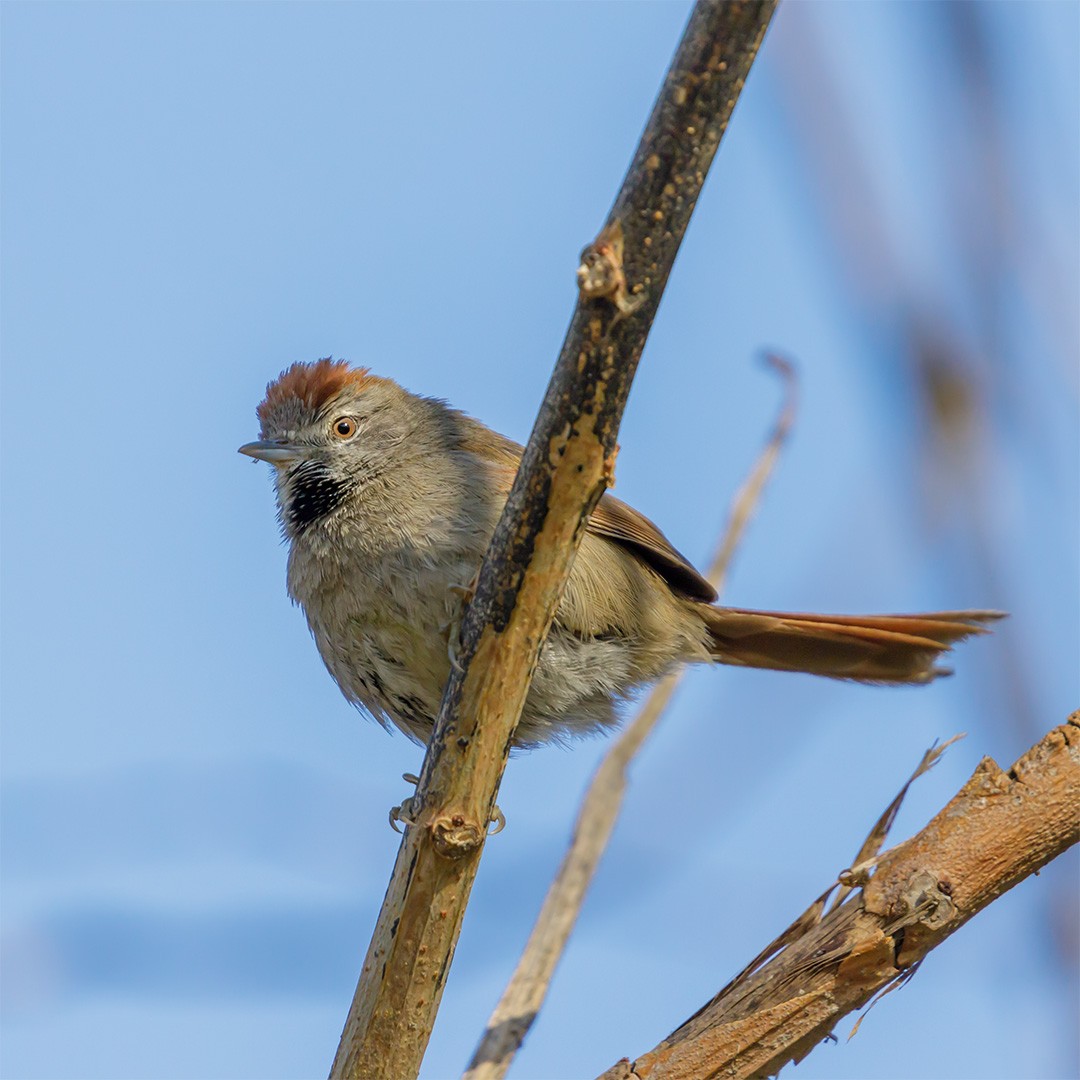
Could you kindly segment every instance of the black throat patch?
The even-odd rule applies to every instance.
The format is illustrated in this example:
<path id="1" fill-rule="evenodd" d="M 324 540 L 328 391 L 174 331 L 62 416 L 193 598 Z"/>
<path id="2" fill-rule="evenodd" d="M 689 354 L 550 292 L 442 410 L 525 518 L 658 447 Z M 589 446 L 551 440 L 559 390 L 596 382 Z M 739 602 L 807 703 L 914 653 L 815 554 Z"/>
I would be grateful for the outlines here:
<path id="1" fill-rule="evenodd" d="M 324 464 L 314 461 L 307 461 L 298 466 L 290 478 L 288 505 L 286 509 L 287 524 L 297 533 L 302 532 L 312 524 L 330 513 L 338 507 L 347 495 L 350 485 L 332 475 Z"/>

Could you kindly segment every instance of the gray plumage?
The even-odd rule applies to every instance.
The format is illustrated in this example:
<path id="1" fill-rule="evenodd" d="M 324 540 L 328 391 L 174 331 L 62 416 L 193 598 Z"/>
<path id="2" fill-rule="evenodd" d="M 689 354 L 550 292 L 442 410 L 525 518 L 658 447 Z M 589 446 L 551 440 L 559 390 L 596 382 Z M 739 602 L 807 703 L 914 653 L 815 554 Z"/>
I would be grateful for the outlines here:
<path id="1" fill-rule="evenodd" d="M 475 577 L 517 468 L 521 447 L 441 402 L 409 393 L 395 383 L 339 361 L 295 365 L 269 386 L 258 412 L 262 439 L 240 449 L 275 466 L 279 520 L 289 545 L 288 591 L 304 611 L 324 663 L 348 699 L 423 743 L 429 735 L 450 670 L 450 639 L 460 620 L 463 593 Z M 619 701 L 680 663 L 710 661 L 815 673 L 870 682 L 921 683 L 943 673 L 933 662 L 956 641 L 978 631 L 994 612 L 951 612 L 914 616 L 837 617 L 748 611 L 715 606 L 712 588 L 648 519 L 608 494 L 591 519 L 539 662 L 514 741 L 521 746 L 611 727 Z"/>

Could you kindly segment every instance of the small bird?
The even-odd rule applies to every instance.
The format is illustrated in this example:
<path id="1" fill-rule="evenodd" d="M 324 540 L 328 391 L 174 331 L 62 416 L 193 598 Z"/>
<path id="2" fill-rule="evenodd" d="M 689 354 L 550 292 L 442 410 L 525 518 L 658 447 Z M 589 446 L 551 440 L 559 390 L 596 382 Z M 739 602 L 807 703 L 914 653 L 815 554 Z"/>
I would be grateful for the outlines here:
<path id="1" fill-rule="evenodd" d="M 386 726 L 391 723 L 422 744 L 429 738 L 451 667 L 449 634 L 460 622 L 463 586 L 474 580 L 506 500 L 523 451 L 520 445 L 437 399 L 412 394 L 393 381 L 330 359 L 294 364 L 269 385 L 257 412 L 261 438 L 239 448 L 241 453 L 274 465 L 279 521 L 288 545 L 288 595 L 302 607 L 324 663 L 346 697 Z M 607 493 L 592 514 L 534 676 L 513 742 L 520 748 L 609 728 L 617 722 L 619 702 L 682 662 L 710 662 L 807 673 L 871 683 L 922 684 L 949 673 L 935 663 L 956 642 L 979 632 L 1000 613 L 974 610 L 886 616 L 837 616 L 759 611 L 717 606 L 715 590 L 647 518 Z"/>

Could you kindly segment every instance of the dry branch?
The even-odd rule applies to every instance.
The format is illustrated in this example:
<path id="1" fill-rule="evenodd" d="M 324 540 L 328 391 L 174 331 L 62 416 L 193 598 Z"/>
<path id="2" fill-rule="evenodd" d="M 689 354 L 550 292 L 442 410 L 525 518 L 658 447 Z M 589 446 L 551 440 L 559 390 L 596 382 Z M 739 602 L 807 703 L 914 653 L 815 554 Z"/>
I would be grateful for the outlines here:
<path id="1" fill-rule="evenodd" d="M 462 624 L 461 643 L 410 810 L 416 823 L 406 830 L 331 1072 L 332 1078 L 416 1077 L 442 994 L 512 736 L 542 644 L 566 580 L 586 519 L 613 475 L 618 427 L 636 366 L 706 174 L 774 9 L 775 1 L 708 3 L 696 5 L 601 238 L 583 256 L 582 290 L 549 388 Z M 605 270 L 612 287 L 602 287 Z"/>
<path id="2" fill-rule="evenodd" d="M 827 893 L 781 939 L 782 951 L 764 965 L 754 963 L 656 1048 L 632 1063 L 624 1059 L 603 1074 L 602 1080 L 702 1080 L 713 1077 L 749 1078 L 774 1075 L 784 1064 L 800 1061 L 830 1033 L 839 1019 L 909 978 L 928 953 L 998 896 L 1051 861 L 1080 839 L 1080 715 L 1080 711 L 1049 733 L 1006 772 L 986 757 L 959 793 L 919 834 L 884 854 L 861 889 L 820 919 Z"/>
<path id="3" fill-rule="evenodd" d="M 550 888 L 518 964 L 494 1011 L 462 1080 L 497 1080 L 504 1076 L 537 1016 L 619 814 L 627 785 L 630 763 L 666 709 L 686 669 L 676 670 L 654 686 L 634 718 L 613 744 L 596 771 L 581 805 L 570 845 Z M 785 395 L 778 419 L 750 475 L 733 500 L 729 520 L 706 575 L 720 594 L 733 555 L 751 518 L 795 418 L 795 373 L 789 364 L 777 356 L 766 357 L 785 381 Z"/>

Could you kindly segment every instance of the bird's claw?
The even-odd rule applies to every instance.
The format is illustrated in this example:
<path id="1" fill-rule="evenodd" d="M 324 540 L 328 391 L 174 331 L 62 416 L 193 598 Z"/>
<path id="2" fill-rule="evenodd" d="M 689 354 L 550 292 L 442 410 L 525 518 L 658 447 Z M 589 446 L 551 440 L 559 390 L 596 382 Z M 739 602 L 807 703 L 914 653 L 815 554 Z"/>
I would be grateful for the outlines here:
<path id="1" fill-rule="evenodd" d="M 448 590 L 462 601 L 463 605 L 471 600 L 475 594 L 478 578 L 478 574 L 466 585 L 453 583 L 448 586 Z"/>
<path id="2" fill-rule="evenodd" d="M 489 822 L 488 836 L 493 836 L 503 831 L 506 825 L 506 817 L 499 807 L 494 806 Z"/>
<path id="3" fill-rule="evenodd" d="M 412 798 L 406 798 L 401 804 L 391 808 L 388 815 L 391 828 L 398 833 L 403 833 L 404 829 L 401 825 L 407 826 L 417 824 L 416 820 L 412 815 Z"/>

